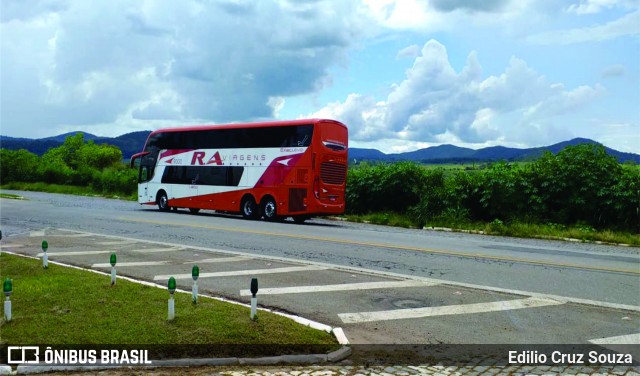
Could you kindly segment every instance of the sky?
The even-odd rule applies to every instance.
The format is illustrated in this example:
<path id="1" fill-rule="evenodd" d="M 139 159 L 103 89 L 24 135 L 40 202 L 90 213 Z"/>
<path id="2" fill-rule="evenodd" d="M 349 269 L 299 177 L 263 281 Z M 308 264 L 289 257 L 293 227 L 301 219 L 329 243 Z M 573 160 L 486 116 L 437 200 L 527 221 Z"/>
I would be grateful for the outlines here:
<path id="1" fill-rule="evenodd" d="M 130 132 L 173 126 L 306 118 L 332 118 L 348 125 L 350 147 L 375 148 L 387 153 L 409 151 L 445 143 L 474 148 L 498 145 L 523 148 L 547 145 L 578 137 L 591 138 L 617 150 L 640 153 L 640 0 L 250 0 L 190 0 L 172 1 L 136 0 L 1 0 L 0 5 L 0 134 L 13 137 L 41 138 L 78 130 L 109 138 Z"/>

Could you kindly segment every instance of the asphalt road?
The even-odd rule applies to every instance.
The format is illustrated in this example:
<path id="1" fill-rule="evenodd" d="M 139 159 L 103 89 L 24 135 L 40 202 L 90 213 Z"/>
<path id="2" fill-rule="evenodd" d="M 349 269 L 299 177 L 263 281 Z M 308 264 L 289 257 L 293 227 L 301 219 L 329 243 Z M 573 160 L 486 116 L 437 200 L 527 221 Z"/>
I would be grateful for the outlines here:
<path id="1" fill-rule="evenodd" d="M 208 212 L 192 215 L 185 211 L 162 213 L 153 208 L 123 201 L 28 192 L 10 192 L 23 195 L 27 200 L 0 199 L 0 220 L 5 244 L 13 241 L 24 245 L 16 251 L 31 254 L 39 252 L 33 246 L 44 236 L 51 236 L 50 253 L 57 250 L 78 251 L 87 248 L 86 240 L 121 253 L 131 262 L 144 263 L 123 268 L 123 273 L 160 283 L 166 275 L 189 272 L 192 263 L 219 258 L 220 263 L 205 261 L 200 271 L 212 273 L 211 278 L 201 278 L 202 290 L 240 300 L 249 300 L 242 294 L 249 277 L 242 274 L 244 270 L 279 269 L 283 272 L 260 276 L 262 288 L 285 289 L 306 286 L 383 283 L 378 289 L 356 287 L 351 291 L 292 293 L 274 289 L 274 294 L 261 297 L 261 303 L 335 326 L 342 326 L 352 341 L 366 343 L 580 343 L 599 338 L 640 334 L 640 250 L 636 248 L 401 229 L 328 220 L 313 220 L 303 225 L 244 220 L 239 217 Z M 99 255 L 71 256 L 60 255 L 60 261 L 101 269 Z M 382 287 L 391 282 L 409 285 L 393 288 Z M 159 247 L 169 251 L 142 253 Z M 632 309 L 605 308 L 623 304 Z M 550 300 L 542 294 L 549 294 L 563 299 Z M 217 273 L 237 273 L 222 279 Z M 181 282 L 186 289 L 189 281 L 187 277 Z M 240 259 L 227 262 L 229 257 Z"/>

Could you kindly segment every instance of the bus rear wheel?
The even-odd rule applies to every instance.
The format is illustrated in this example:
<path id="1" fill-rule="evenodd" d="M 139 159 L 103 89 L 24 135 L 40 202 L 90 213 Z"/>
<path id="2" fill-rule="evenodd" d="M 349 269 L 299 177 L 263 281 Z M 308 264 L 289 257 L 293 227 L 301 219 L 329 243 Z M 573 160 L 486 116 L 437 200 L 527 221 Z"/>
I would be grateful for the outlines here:
<path id="1" fill-rule="evenodd" d="M 248 219 L 250 220 L 257 219 L 258 215 L 258 209 L 254 199 L 249 196 L 242 199 L 241 204 L 240 210 L 242 215 L 244 219 Z"/>
<path id="2" fill-rule="evenodd" d="M 193 214 L 198 214 L 200 210 L 199 208 L 189 208 L 190 213 Z"/>
<path id="3" fill-rule="evenodd" d="M 169 205 L 168 204 L 168 198 L 166 192 L 162 191 L 159 191 L 157 197 L 156 201 L 160 211 L 169 211 L 170 209 Z"/>
<path id="4" fill-rule="evenodd" d="M 265 220 L 270 221 L 275 221 L 278 219 L 277 212 L 277 206 L 275 201 L 276 200 L 269 196 L 264 199 L 263 198 L 262 206 L 261 210 Z"/>

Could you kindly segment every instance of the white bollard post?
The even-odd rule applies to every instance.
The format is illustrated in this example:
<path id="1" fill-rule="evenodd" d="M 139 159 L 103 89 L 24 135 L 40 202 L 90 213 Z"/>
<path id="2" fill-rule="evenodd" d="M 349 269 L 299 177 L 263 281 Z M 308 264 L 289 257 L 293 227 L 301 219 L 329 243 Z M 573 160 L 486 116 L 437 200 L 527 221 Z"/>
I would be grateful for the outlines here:
<path id="1" fill-rule="evenodd" d="M 6 322 L 10 322 L 12 319 L 12 303 L 9 298 L 10 297 L 7 297 L 4 303 L 4 317 Z"/>
<path id="2" fill-rule="evenodd" d="M 116 284 L 116 271 L 115 267 L 117 259 L 115 252 L 110 255 L 110 263 L 112 267 L 111 270 L 111 284 L 112 286 Z"/>
<path id="3" fill-rule="evenodd" d="M 42 262 L 43 260 L 43 268 L 48 268 L 48 256 L 47 252 L 48 248 L 48 242 L 45 240 L 43 240 L 42 243 L 43 257 Z"/>
<path id="4" fill-rule="evenodd" d="M 254 320 L 256 315 L 257 307 L 257 297 L 256 295 L 258 291 L 258 282 L 257 278 L 252 278 L 250 288 L 251 294 L 252 292 L 251 305 L 251 311 L 250 316 L 251 320 Z"/>
<path id="5" fill-rule="evenodd" d="M 192 269 L 193 286 L 192 289 L 192 300 L 193 304 L 197 304 L 198 289 L 197 280 L 199 276 L 199 267 L 195 264 Z"/>
<path id="6" fill-rule="evenodd" d="M 176 288 L 176 281 L 174 277 L 170 277 L 168 281 L 168 289 L 171 295 L 168 301 L 168 321 L 173 321 L 175 318 L 175 304 L 173 296 L 174 293 Z"/>
<path id="7" fill-rule="evenodd" d="M 173 321 L 175 318 L 175 302 L 173 296 L 174 295 L 171 295 L 168 301 L 168 321 Z"/>
<path id="8" fill-rule="evenodd" d="M 6 297 L 6 299 L 4 303 L 4 317 L 6 322 L 10 322 L 12 319 L 12 304 L 10 300 L 10 296 L 12 293 L 12 282 L 10 278 L 6 278 L 3 284 L 3 291 Z"/>

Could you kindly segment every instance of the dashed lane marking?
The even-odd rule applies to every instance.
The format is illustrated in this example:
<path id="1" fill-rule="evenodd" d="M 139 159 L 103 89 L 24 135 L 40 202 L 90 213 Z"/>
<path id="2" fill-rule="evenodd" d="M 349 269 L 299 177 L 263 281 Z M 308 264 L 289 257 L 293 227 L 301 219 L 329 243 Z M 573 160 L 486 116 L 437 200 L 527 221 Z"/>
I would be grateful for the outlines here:
<path id="1" fill-rule="evenodd" d="M 266 269 L 243 270 L 224 272 L 200 273 L 199 278 L 226 277 L 231 276 L 252 275 L 271 274 L 284 273 L 309 271 L 325 270 L 329 268 L 310 265 L 311 266 L 303 266 L 289 267 Z M 167 280 L 172 276 L 176 279 L 192 279 L 192 274 L 178 274 L 176 275 L 159 275 L 154 277 L 154 281 L 161 280 Z"/>
<path id="2" fill-rule="evenodd" d="M 409 280 L 405 281 L 393 281 L 371 282 L 354 283 L 327 285 L 305 286 L 300 286 L 276 288 L 260 288 L 260 295 L 292 294 L 299 293 L 325 292 L 346 291 L 360 290 L 381 289 L 415 287 L 423 287 L 440 285 L 437 283 L 432 283 L 414 280 Z M 240 296 L 250 296 L 251 294 L 250 290 L 240 290 Z"/>
<path id="3" fill-rule="evenodd" d="M 491 312 L 548 306 L 564 304 L 563 302 L 549 299 L 543 299 L 531 297 L 529 298 L 494 302 L 443 306 L 393 310 L 370 312 L 348 313 L 337 314 L 344 323 L 356 323 L 419 318 L 439 316 L 467 314 Z"/>

